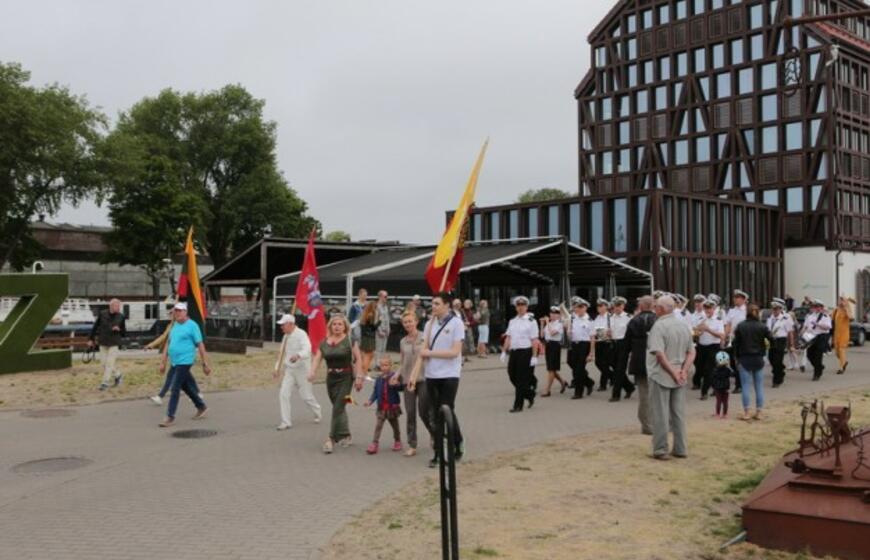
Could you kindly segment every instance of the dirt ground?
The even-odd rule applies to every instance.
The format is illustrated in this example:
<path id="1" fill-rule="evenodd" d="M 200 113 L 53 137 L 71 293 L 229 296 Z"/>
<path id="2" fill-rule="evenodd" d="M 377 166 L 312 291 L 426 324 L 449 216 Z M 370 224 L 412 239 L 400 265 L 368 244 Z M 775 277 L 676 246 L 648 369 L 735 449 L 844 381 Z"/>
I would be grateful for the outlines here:
<path id="1" fill-rule="evenodd" d="M 0 410 L 86 404 L 124 399 L 144 398 L 157 393 L 162 385 L 164 377 L 158 373 L 158 354 L 154 351 L 149 353 L 139 352 L 119 358 L 117 363 L 124 376 L 121 386 L 101 392 L 97 390 L 102 378 L 102 365 L 96 361 L 84 365 L 79 356 L 75 354 L 73 367 L 65 370 L 20 373 L 0 375 Z M 278 385 L 271 377 L 277 353 L 267 350 L 249 349 L 246 355 L 221 354 L 215 353 L 210 354 L 213 369 L 212 376 L 205 376 L 199 364 L 194 366 L 194 373 L 202 392 L 258 388 Z"/>
<path id="2" fill-rule="evenodd" d="M 749 559 L 792 560 L 817 558 L 807 553 L 793 554 L 766 550 L 749 544 L 735 545 L 720 553 L 719 547 L 741 531 L 740 504 L 784 453 L 796 447 L 800 427 L 799 402 L 792 400 L 773 405 L 766 420 L 751 423 L 707 417 L 689 418 L 689 458 L 658 462 L 646 457 L 650 452 L 649 438 L 629 428 L 569 438 L 461 465 L 458 470 L 461 557 L 466 558 L 494 558 L 563 560 L 592 559 L 695 559 L 704 560 Z M 382 500 L 337 533 L 325 551 L 323 559 L 345 559 L 440 558 L 440 516 L 436 470 L 432 476 Z M 853 426 L 870 424 L 870 389 L 830 394 L 824 401 L 829 404 L 853 401 Z"/>

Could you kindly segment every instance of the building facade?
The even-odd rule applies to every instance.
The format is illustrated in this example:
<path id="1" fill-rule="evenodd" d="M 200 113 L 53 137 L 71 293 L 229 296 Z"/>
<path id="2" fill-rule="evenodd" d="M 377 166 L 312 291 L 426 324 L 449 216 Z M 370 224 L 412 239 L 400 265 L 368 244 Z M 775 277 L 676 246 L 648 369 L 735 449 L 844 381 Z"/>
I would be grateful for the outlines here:
<path id="1" fill-rule="evenodd" d="M 469 236 L 484 239 L 563 234 L 586 247 L 652 272 L 659 288 L 682 292 L 728 292 L 740 286 L 763 303 L 775 294 L 812 295 L 830 302 L 838 292 L 862 297 L 864 272 L 870 263 L 870 113 L 868 71 L 870 64 L 870 17 L 788 26 L 787 18 L 867 9 L 860 0 L 621 0 L 590 33 L 591 66 L 574 92 L 578 106 L 579 182 L 577 199 L 476 209 Z"/>

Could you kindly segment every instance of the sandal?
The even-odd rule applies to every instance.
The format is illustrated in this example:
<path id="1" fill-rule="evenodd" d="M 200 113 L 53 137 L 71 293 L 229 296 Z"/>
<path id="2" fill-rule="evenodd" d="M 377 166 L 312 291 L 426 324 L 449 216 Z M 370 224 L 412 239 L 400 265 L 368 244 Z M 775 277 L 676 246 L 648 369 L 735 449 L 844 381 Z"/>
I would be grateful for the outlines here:
<path id="1" fill-rule="evenodd" d="M 418 451 L 414 448 L 408 448 L 404 454 L 405 457 L 412 457 L 416 455 Z"/>
<path id="2" fill-rule="evenodd" d="M 324 454 L 329 454 L 333 453 L 334 448 L 332 440 L 328 440 L 322 445 L 322 450 Z"/>
<path id="3" fill-rule="evenodd" d="M 347 448 L 352 445 L 352 440 L 351 436 L 348 436 L 348 437 L 341 439 L 338 443 L 340 447 Z"/>

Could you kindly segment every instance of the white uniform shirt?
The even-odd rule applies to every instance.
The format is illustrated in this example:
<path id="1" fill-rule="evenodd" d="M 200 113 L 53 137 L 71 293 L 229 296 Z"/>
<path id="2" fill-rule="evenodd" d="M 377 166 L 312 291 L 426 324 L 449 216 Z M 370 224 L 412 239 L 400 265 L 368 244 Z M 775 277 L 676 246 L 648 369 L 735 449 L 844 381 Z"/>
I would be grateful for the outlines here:
<path id="1" fill-rule="evenodd" d="M 794 330 L 794 322 L 790 315 L 781 312 L 779 315 L 771 315 L 767 320 L 767 326 L 770 331 L 773 338 L 787 338 L 789 334 Z"/>
<path id="2" fill-rule="evenodd" d="M 611 322 L 612 338 L 615 340 L 622 340 L 625 336 L 628 324 L 631 318 L 624 310 L 622 313 L 618 313 L 611 314 Z"/>
<path id="3" fill-rule="evenodd" d="M 606 313 L 598 315 L 593 322 L 593 329 L 597 340 L 607 339 L 607 335 L 606 330 L 612 329 L 611 320 L 611 315 L 608 311 Z M 600 328 L 604 334 L 601 336 L 597 336 Z"/>
<path id="4" fill-rule="evenodd" d="M 702 321 L 695 326 L 700 326 L 701 323 L 705 323 L 708 328 L 713 331 L 720 334 L 724 334 L 724 322 L 715 316 L 707 318 L 705 313 L 705 321 Z M 704 345 L 721 344 L 721 339 L 705 331 L 700 334 L 698 341 L 699 345 Z"/>
<path id="5" fill-rule="evenodd" d="M 734 307 L 728 310 L 725 319 L 725 323 L 731 326 L 731 330 L 732 336 L 738 325 L 746 319 L 746 304 L 738 307 Z"/>
<path id="6" fill-rule="evenodd" d="M 591 339 L 594 332 L 593 324 L 587 313 L 580 317 L 576 313 L 572 313 L 570 320 L 570 332 L 571 342 L 589 342 Z"/>
<path id="7" fill-rule="evenodd" d="M 530 312 L 522 316 L 517 316 L 510 320 L 506 333 L 506 336 L 510 337 L 510 348 L 513 350 L 527 349 L 532 347 L 532 342 L 539 337 L 539 328 L 536 320 Z"/>
<path id="8" fill-rule="evenodd" d="M 557 320 L 558 321 L 550 321 L 544 328 L 544 336 L 546 341 L 554 341 L 561 342 L 563 336 L 564 330 L 564 326 L 561 321 Z"/>
<path id="9" fill-rule="evenodd" d="M 284 371 L 289 373 L 294 370 L 301 370 L 307 373 L 310 369 L 311 365 L 311 345 L 310 340 L 306 332 L 297 326 L 290 334 L 284 334 L 282 341 L 283 355 L 283 363 Z M 295 362 L 291 362 L 290 358 L 298 354 L 300 358 Z M 275 367 L 276 371 L 282 365 L 279 361 Z M 279 360 L 281 360 L 281 355 L 279 351 Z"/>
<path id="10" fill-rule="evenodd" d="M 444 322 L 440 322 L 434 317 L 428 321 L 425 330 L 427 347 L 435 351 L 449 350 L 457 342 L 463 341 L 465 337 L 464 323 L 454 313 L 449 313 L 444 317 Z M 425 360 L 425 377 L 433 379 L 459 378 L 461 373 L 462 358 L 461 351 L 455 358 L 429 358 Z M 440 334 L 435 338 L 440 329 Z"/>
<path id="11" fill-rule="evenodd" d="M 824 313 L 811 313 L 805 317 L 804 330 L 815 335 L 827 333 L 831 330 L 832 324 L 830 316 Z"/>
<path id="12" fill-rule="evenodd" d="M 694 330 L 702 321 L 707 318 L 706 313 L 702 310 L 693 312 L 690 316 L 691 322 L 691 326 Z M 714 315 L 715 317 L 715 312 Z"/>

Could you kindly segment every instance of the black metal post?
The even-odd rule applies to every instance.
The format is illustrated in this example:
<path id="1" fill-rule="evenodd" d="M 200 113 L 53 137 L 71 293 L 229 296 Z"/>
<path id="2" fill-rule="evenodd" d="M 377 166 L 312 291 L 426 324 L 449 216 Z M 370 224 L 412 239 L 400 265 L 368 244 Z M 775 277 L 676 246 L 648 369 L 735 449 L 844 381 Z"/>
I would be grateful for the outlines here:
<path id="1" fill-rule="evenodd" d="M 442 405 L 440 409 L 443 436 L 442 441 L 438 443 L 441 447 L 439 466 L 441 507 L 442 545 L 442 559 L 447 560 L 459 560 L 458 520 L 454 447 L 454 418 L 449 405 Z"/>

